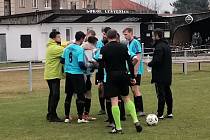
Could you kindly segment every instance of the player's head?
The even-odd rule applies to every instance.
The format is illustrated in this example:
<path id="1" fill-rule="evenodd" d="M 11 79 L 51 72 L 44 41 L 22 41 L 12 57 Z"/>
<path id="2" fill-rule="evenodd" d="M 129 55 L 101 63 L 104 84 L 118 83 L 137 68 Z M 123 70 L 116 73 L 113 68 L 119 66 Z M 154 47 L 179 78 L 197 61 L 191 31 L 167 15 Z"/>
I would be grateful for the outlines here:
<path id="1" fill-rule="evenodd" d="M 77 43 L 82 44 L 84 40 L 86 35 L 83 33 L 85 32 L 79 31 L 77 32 L 76 32 L 75 36 L 76 42 L 79 42 Z"/>
<path id="2" fill-rule="evenodd" d="M 87 39 L 89 36 L 96 36 L 96 32 L 93 30 L 88 30 L 86 34 Z"/>
<path id="3" fill-rule="evenodd" d="M 54 40 L 56 41 L 54 42 L 61 43 L 61 37 L 60 32 L 56 31 L 52 31 L 49 36 L 49 38 L 53 39 Z"/>
<path id="4" fill-rule="evenodd" d="M 117 34 L 118 34 L 116 30 L 114 29 L 110 29 L 107 33 L 107 35 L 108 41 L 115 40 L 117 41 Z"/>
<path id="5" fill-rule="evenodd" d="M 153 40 L 158 40 L 163 38 L 163 32 L 160 28 L 156 28 L 158 29 L 155 29 L 153 33 L 153 38 L 152 36 Z"/>
<path id="6" fill-rule="evenodd" d="M 107 40 L 107 32 L 112 28 L 108 27 L 106 27 L 102 29 L 102 33 L 104 41 L 105 40 Z"/>
<path id="7" fill-rule="evenodd" d="M 133 38 L 133 29 L 131 28 L 126 28 L 123 30 L 123 34 L 126 40 L 131 41 Z"/>
<path id="8" fill-rule="evenodd" d="M 89 36 L 87 40 L 88 42 L 94 45 L 96 45 L 96 44 L 98 40 L 95 36 Z"/>
<path id="9" fill-rule="evenodd" d="M 120 35 L 121 34 L 117 33 L 117 42 L 120 42 Z"/>

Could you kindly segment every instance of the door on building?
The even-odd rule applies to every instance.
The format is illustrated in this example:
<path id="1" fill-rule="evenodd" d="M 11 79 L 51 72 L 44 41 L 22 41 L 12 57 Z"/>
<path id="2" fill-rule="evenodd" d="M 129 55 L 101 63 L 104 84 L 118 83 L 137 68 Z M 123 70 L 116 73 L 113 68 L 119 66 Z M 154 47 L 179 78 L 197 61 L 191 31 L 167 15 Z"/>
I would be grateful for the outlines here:
<path id="1" fill-rule="evenodd" d="M 7 57 L 6 46 L 6 34 L 0 34 L 0 62 L 5 61 L 7 61 Z"/>

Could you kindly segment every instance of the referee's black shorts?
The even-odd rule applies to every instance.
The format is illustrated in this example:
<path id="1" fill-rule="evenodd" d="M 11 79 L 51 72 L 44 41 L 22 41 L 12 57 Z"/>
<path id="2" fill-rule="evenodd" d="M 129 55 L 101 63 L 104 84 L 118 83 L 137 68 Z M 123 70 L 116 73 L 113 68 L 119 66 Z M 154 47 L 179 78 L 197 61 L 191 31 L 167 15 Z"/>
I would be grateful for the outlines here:
<path id="1" fill-rule="evenodd" d="M 114 71 L 107 73 L 107 78 L 106 82 L 104 86 L 104 89 L 105 97 L 108 98 L 116 97 L 121 96 L 128 96 L 129 94 L 129 77 L 127 73 L 126 72 L 118 71 Z"/>
<path id="2" fill-rule="evenodd" d="M 67 72 L 66 76 L 65 89 L 65 93 L 70 94 L 84 94 L 86 91 L 86 86 L 84 78 L 84 75 L 82 74 L 68 74 Z"/>

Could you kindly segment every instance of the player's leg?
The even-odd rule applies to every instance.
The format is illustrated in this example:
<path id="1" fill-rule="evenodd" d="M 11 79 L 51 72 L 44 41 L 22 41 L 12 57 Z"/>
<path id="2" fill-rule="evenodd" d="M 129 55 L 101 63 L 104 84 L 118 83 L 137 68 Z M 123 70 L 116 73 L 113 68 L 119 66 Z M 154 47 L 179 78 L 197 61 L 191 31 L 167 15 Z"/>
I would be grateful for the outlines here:
<path id="1" fill-rule="evenodd" d="M 52 104 L 51 106 L 52 98 L 52 93 L 53 95 L 52 90 L 52 80 L 47 80 L 48 85 L 49 89 L 50 93 L 49 91 L 48 104 L 48 112 L 46 118 L 47 120 L 51 120 L 50 119 L 52 115 L 52 110 L 51 112 L 52 108 L 51 110 L 52 106 L 51 108 Z"/>
<path id="2" fill-rule="evenodd" d="M 125 113 L 125 109 L 124 102 L 121 96 L 117 97 L 119 98 L 119 102 L 118 103 L 120 110 L 120 111 L 121 117 L 120 115 L 121 121 L 125 121 L 126 120 Z"/>
<path id="3" fill-rule="evenodd" d="M 57 116 L 57 112 L 56 112 L 58 104 L 60 97 L 60 79 L 53 79 L 52 82 L 52 86 L 51 84 L 52 88 L 52 94 L 51 105 L 52 117 L 50 121 L 55 122 L 61 122 L 62 120 Z"/>
<path id="4" fill-rule="evenodd" d="M 84 75 L 80 74 L 76 75 L 73 75 L 72 81 L 73 79 L 73 85 L 75 90 L 74 90 L 77 95 L 76 103 L 78 115 L 78 123 L 84 123 L 89 121 L 83 119 L 83 116 L 85 104 L 85 93 L 86 89 L 85 88 L 85 84 Z"/>
<path id="5" fill-rule="evenodd" d="M 120 116 L 120 110 L 118 104 L 118 97 L 112 97 L 111 100 L 112 108 L 112 112 L 115 124 L 116 131 L 117 130 L 122 130 Z"/>
<path id="6" fill-rule="evenodd" d="M 108 118 L 109 125 L 107 126 L 109 127 L 113 127 L 114 125 L 114 119 L 112 113 L 112 108 L 111 99 L 110 98 L 106 98 L 106 110 Z"/>
<path id="7" fill-rule="evenodd" d="M 139 121 L 137 117 L 135 106 L 133 102 L 131 100 L 129 96 L 125 96 L 121 97 L 123 98 L 125 105 L 126 110 L 128 111 L 131 116 L 133 120 L 134 125 L 135 123 L 136 130 L 137 132 L 141 132 L 142 130 L 142 128 Z"/>
<path id="8" fill-rule="evenodd" d="M 91 104 L 91 90 L 92 84 L 90 79 L 90 75 L 87 75 L 87 78 L 85 82 L 86 87 L 85 100 L 85 110 L 84 114 L 87 115 L 89 115 Z"/>
<path id="9" fill-rule="evenodd" d="M 157 115 L 159 119 L 164 119 L 163 112 L 164 112 L 165 100 L 165 94 L 164 85 L 159 84 L 155 84 L 157 97 L 158 99 L 158 106 Z"/>
<path id="10" fill-rule="evenodd" d="M 71 75 L 67 74 L 66 74 L 65 89 L 66 96 L 64 106 L 65 114 L 65 118 L 64 122 L 68 123 L 68 121 L 69 123 L 71 119 L 70 116 L 70 112 L 72 97 L 74 92 L 73 85 L 71 81 Z"/>
<path id="11" fill-rule="evenodd" d="M 104 91 L 103 84 L 101 83 L 99 83 L 98 89 L 99 97 L 99 101 L 101 109 L 98 114 L 99 115 L 101 115 L 106 114 L 105 109 L 105 104 Z"/>
<path id="12" fill-rule="evenodd" d="M 165 91 L 166 95 L 165 96 L 167 107 L 167 116 L 165 117 L 169 118 L 173 118 L 173 112 L 172 114 L 173 110 L 173 100 L 172 93 L 170 87 L 170 85 L 166 85 L 165 87 Z"/>
<path id="13" fill-rule="evenodd" d="M 137 115 L 141 116 L 145 116 L 143 104 L 143 100 L 142 95 L 140 91 L 141 76 L 142 75 L 137 75 L 136 80 L 136 84 L 133 86 L 131 88 L 134 95 L 134 103 L 136 108 L 137 114 Z"/>

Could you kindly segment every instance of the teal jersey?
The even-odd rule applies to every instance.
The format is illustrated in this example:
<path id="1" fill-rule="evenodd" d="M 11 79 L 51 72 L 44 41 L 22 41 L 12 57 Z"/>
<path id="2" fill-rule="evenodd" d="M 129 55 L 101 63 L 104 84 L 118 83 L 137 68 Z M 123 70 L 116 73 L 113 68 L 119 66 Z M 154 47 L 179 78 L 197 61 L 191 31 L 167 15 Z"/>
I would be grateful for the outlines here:
<path id="1" fill-rule="evenodd" d="M 102 40 L 98 40 L 96 45 L 97 51 L 95 51 L 94 58 L 97 62 L 99 59 L 101 59 L 100 56 L 100 51 L 103 46 L 104 48 L 104 44 Z M 105 68 L 104 71 L 104 77 L 103 82 L 107 82 L 106 81 L 107 74 Z"/>
<path id="2" fill-rule="evenodd" d="M 131 56 L 132 57 L 140 53 L 141 57 L 142 58 L 142 48 L 141 44 L 138 40 L 134 39 L 128 43 L 128 49 Z M 144 64 L 142 59 L 140 61 L 140 62 L 138 70 L 138 73 L 136 74 L 141 74 L 141 76 L 144 72 Z"/>
<path id="3" fill-rule="evenodd" d="M 101 49 L 104 45 L 103 41 L 102 40 L 98 40 L 96 44 L 96 48 L 99 49 Z"/>
<path id="4" fill-rule="evenodd" d="M 65 59 L 64 70 L 65 73 L 76 74 L 84 74 L 84 72 L 79 66 L 79 62 L 83 62 L 83 63 L 85 62 L 84 57 L 84 49 L 80 46 L 76 44 L 70 44 L 67 48 L 66 47 L 62 56 L 62 58 L 64 58 Z"/>

